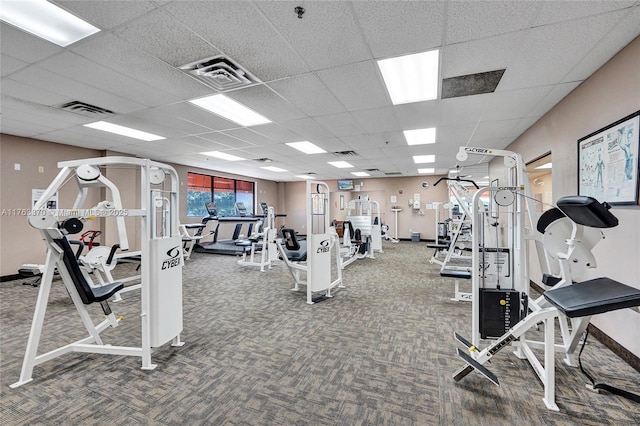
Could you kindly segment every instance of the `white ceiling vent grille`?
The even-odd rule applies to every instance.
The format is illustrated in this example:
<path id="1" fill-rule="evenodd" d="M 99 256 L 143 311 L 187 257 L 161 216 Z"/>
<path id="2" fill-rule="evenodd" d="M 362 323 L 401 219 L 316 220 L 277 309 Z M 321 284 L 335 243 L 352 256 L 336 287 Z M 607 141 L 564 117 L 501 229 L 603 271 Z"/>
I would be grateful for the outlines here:
<path id="1" fill-rule="evenodd" d="M 190 74 L 202 82 L 215 89 L 221 91 L 226 91 L 255 84 L 261 82 L 258 79 L 234 61 L 222 55 L 218 55 L 213 57 L 190 63 L 180 67 L 180 69 Z"/>
<path id="2" fill-rule="evenodd" d="M 73 101 L 61 105 L 56 107 L 56 108 L 64 110 L 73 113 L 93 118 L 98 117 L 105 117 L 110 116 L 114 114 L 114 112 L 106 109 L 88 104 L 78 101 Z"/>
<path id="3" fill-rule="evenodd" d="M 383 173 L 387 176 L 401 176 L 402 174 L 402 172 L 385 172 Z"/>

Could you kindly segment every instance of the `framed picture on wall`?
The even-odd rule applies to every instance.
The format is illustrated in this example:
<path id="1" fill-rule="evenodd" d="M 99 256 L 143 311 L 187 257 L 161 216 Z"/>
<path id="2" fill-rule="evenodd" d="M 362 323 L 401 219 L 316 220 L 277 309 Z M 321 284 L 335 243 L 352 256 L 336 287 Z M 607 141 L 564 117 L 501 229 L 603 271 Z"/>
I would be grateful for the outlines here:
<path id="1" fill-rule="evenodd" d="M 639 173 L 638 156 L 640 149 L 640 110 L 578 140 L 578 194 L 594 197 L 601 202 L 605 201 L 613 205 L 622 205 L 637 204 L 639 192 L 638 177 Z"/>

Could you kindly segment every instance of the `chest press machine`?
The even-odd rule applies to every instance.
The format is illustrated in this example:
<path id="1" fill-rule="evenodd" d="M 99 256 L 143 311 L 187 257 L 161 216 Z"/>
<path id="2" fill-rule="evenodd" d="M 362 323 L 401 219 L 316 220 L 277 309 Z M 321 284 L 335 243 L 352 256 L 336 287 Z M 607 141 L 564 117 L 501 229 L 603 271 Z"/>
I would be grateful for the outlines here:
<path id="1" fill-rule="evenodd" d="M 618 220 L 609 210 L 607 204 L 602 204 L 593 198 L 582 196 L 562 197 L 557 203 L 557 208 L 573 222 L 571 238 L 566 241 L 565 252 L 557 254 L 563 277 L 555 287 L 544 292 L 540 298 L 529 302 L 529 308 L 531 312 L 490 345 L 481 350 L 455 332 L 454 337 L 468 348 L 468 352 L 458 348 L 456 353 L 467 363 L 453 375 L 454 381 L 459 381 L 475 370 L 499 386 L 498 377 L 484 366 L 500 350 L 512 344 L 517 348 L 514 354 L 528 360 L 544 386 L 544 394 L 543 401 L 549 410 L 559 411 L 555 398 L 555 352 L 559 350 L 569 356 L 575 351 L 582 333 L 587 329 L 591 316 L 621 309 L 640 306 L 640 290 L 606 277 L 597 278 L 573 284 L 570 278 L 570 264 L 585 254 L 585 246 L 581 244 L 581 237 L 585 234 L 582 227 L 597 228 L 610 228 L 618 225 Z M 544 328 L 544 342 L 534 342 L 527 340 L 525 334 L 541 323 Z M 556 319 L 560 322 L 564 344 L 556 346 L 554 329 Z M 544 364 L 540 363 L 532 349 L 544 349 Z M 571 323 L 571 328 L 568 327 L 567 318 Z"/>
<path id="2" fill-rule="evenodd" d="M 10 386 L 15 388 L 30 382 L 35 366 L 71 352 L 93 353 L 141 357 L 143 370 L 152 370 L 157 366 L 150 361 L 153 350 L 171 341 L 171 346 L 183 346 L 180 336 L 183 327 L 182 314 L 182 261 L 181 239 L 178 229 L 178 175 L 171 166 L 144 159 L 124 157 L 103 157 L 61 162 L 57 165 L 62 169 L 34 206 L 34 214 L 28 218 L 30 225 L 40 230 L 47 249 L 46 264 L 40 287 L 19 381 Z M 66 235 L 82 231 L 82 218 L 85 214 L 97 217 L 115 218 L 122 243 L 126 240 L 124 216 L 135 216 L 140 222 L 140 248 L 141 274 L 140 278 L 141 316 L 141 345 L 137 347 L 105 344 L 100 334 L 108 328 L 116 328 L 122 319 L 115 316 L 107 302 L 124 290 L 124 282 L 93 283 L 87 267 L 79 263 Z M 88 333 L 87 337 L 42 354 L 37 354 L 54 274 L 57 269 Z M 140 178 L 140 205 L 123 210 L 117 186 L 103 174 L 101 169 L 110 167 L 133 169 Z M 46 201 L 69 181 L 75 178 L 79 191 L 72 209 L 46 209 Z M 82 209 L 89 189 L 99 189 L 109 188 L 117 209 Z M 88 309 L 95 303 L 100 303 L 105 319 L 95 325 Z"/>
<path id="3" fill-rule="evenodd" d="M 337 287 L 343 289 L 342 270 L 340 262 L 339 238 L 334 228 L 330 226 L 329 215 L 329 187 L 325 182 L 307 181 L 306 186 L 307 203 L 306 210 L 306 222 L 307 236 L 305 241 L 298 241 L 295 231 L 290 228 L 282 228 L 283 238 L 276 241 L 279 252 L 294 280 L 294 286 L 293 291 L 299 291 L 301 285 L 305 285 L 307 292 L 306 303 L 312 304 L 332 297 L 331 290 Z M 314 293 L 323 292 L 325 294 L 314 297 Z"/>

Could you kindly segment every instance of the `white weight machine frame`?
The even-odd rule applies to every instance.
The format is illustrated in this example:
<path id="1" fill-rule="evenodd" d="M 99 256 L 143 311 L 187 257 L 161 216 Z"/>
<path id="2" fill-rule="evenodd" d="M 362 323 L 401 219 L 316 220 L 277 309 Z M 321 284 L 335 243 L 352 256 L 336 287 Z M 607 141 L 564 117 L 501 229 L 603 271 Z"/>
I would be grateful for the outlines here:
<path id="1" fill-rule="evenodd" d="M 306 261 L 298 262 L 290 260 L 284 247 L 285 243 L 281 239 L 276 240 L 279 252 L 294 280 L 294 287 L 291 291 L 299 291 L 301 285 L 305 285 L 307 291 L 306 304 L 314 304 L 313 293 L 324 291 L 326 299 L 332 297 L 331 290 L 335 288 L 344 288 L 340 259 L 339 238 L 334 228 L 330 226 L 329 213 L 329 186 L 324 182 L 307 180 L 306 185 L 306 228 L 307 232 L 306 247 Z M 336 272 L 336 279 L 332 281 L 332 271 L 334 267 Z"/>
<path id="2" fill-rule="evenodd" d="M 272 206 L 268 206 L 267 209 L 266 223 L 264 224 L 262 233 L 256 235 L 257 241 L 252 241 L 249 253 L 245 250 L 242 257 L 237 263 L 242 266 L 255 266 L 260 267 L 260 271 L 264 272 L 266 266 L 270 270 L 278 259 L 278 251 L 276 241 L 277 231 L 275 227 L 275 211 Z M 258 261 L 258 252 L 261 258 Z"/>
<path id="3" fill-rule="evenodd" d="M 47 248 L 46 269 L 41 283 L 19 381 L 10 386 L 15 388 L 32 381 L 33 367 L 71 352 L 82 352 L 141 357 L 142 370 L 151 370 L 157 367 L 151 360 L 152 351 L 170 341 L 172 346 L 183 346 L 180 335 L 183 328 L 182 311 L 182 269 L 183 263 L 181 243 L 178 227 L 179 214 L 178 209 L 179 179 L 174 167 L 146 159 L 126 157 L 103 157 L 59 162 L 58 167 L 62 169 L 34 206 L 34 215 L 29 217 L 30 224 L 41 230 Z M 95 325 L 75 286 L 69 270 L 63 261 L 63 252 L 53 239 L 66 239 L 57 226 L 58 219 L 67 216 L 75 217 L 82 216 L 81 206 L 85 199 L 87 190 L 92 187 L 106 187 L 111 189 L 117 211 L 107 210 L 90 211 L 93 216 L 116 216 L 121 248 L 125 250 L 129 248 L 124 227 L 124 216 L 138 216 L 141 223 L 141 316 L 141 347 L 114 346 L 103 343 L 100 333 L 109 327 L 116 327 L 121 319 L 117 319 L 112 312 L 105 310 L 105 320 Z M 38 356 L 38 349 L 54 272 L 57 268 L 89 335 L 90 336 Z M 116 186 L 99 171 L 102 166 L 123 166 L 140 171 L 140 208 L 123 210 Z M 78 184 L 79 193 L 72 209 L 54 211 L 46 209 L 46 201 L 73 176 Z M 168 175 L 170 179 L 169 190 L 158 189 Z M 90 286 L 92 280 L 86 270 L 79 269 Z"/>

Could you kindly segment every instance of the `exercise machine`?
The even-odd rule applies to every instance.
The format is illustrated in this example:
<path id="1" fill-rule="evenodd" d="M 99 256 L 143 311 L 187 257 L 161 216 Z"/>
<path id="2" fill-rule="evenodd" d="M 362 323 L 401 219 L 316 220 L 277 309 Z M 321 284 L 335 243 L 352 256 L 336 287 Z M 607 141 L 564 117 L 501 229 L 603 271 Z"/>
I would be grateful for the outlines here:
<path id="1" fill-rule="evenodd" d="M 454 338 L 468 348 L 468 352 L 458 347 L 457 353 L 467 364 L 453 374 L 454 381 L 461 380 L 474 370 L 479 372 L 495 384 L 499 385 L 498 377 L 484 366 L 498 351 L 512 344 L 516 347 L 515 356 L 527 360 L 544 386 L 543 402 L 549 410 L 559 411 L 555 398 L 555 351 L 571 354 L 577 347 L 581 336 L 588 326 L 591 316 L 625 308 L 632 308 L 640 306 L 640 290 L 606 277 L 602 277 L 576 283 L 567 280 L 546 291 L 537 299 L 528 303 L 529 314 L 511 326 L 492 343 L 484 349 L 455 333 Z M 571 237 L 567 240 L 563 251 L 556 254 L 561 261 L 561 268 L 566 279 L 569 275 L 570 265 L 583 256 L 595 260 L 592 255 L 581 242 L 585 227 L 600 229 L 618 226 L 618 219 L 609 211 L 609 205 L 600 203 L 592 197 L 578 196 L 568 196 L 558 200 L 557 207 L 572 223 Z M 544 340 L 540 342 L 528 340 L 525 334 L 541 324 L 544 329 Z M 561 323 L 563 344 L 555 345 L 555 324 L 556 318 Z M 622 390 L 621 395 L 640 402 L 640 396 Z M 543 363 L 539 360 L 534 350 L 543 350 Z M 617 389 L 604 385 L 595 385 L 594 388 Z M 595 263 L 580 261 L 585 265 L 595 268 Z M 502 300 L 507 307 L 511 305 L 505 296 Z M 571 329 L 565 326 L 567 320 L 571 321 Z"/>
<path id="2" fill-rule="evenodd" d="M 306 181 L 306 227 L 307 233 L 306 240 L 299 241 L 294 230 L 290 228 L 282 228 L 283 239 L 277 239 L 277 246 L 283 260 L 294 280 L 294 286 L 293 291 L 299 291 L 301 285 L 306 286 L 307 293 L 306 302 L 312 304 L 332 297 L 331 290 L 335 288 L 344 288 L 340 263 L 339 238 L 334 228 L 330 226 L 329 213 L 329 188 L 326 183 L 317 181 Z M 313 296 L 320 292 L 325 292 L 321 295 Z"/>
<path id="3" fill-rule="evenodd" d="M 171 166 L 147 160 L 128 157 L 104 157 L 59 162 L 60 172 L 35 204 L 29 223 L 40 231 L 47 249 L 46 266 L 40 287 L 19 380 L 10 386 L 14 388 L 31 382 L 35 366 L 71 352 L 97 353 L 141 357 L 142 369 L 151 370 L 157 366 L 151 360 L 152 351 L 169 342 L 174 346 L 181 346 L 180 334 L 183 328 L 182 313 L 182 265 L 181 240 L 178 229 L 178 175 Z M 121 250 L 129 250 L 129 245 L 124 227 L 124 217 L 134 217 L 140 222 L 141 300 L 141 342 L 139 347 L 110 345 L 103 342 L 100 333 L 109 327 L 116 328 L 122 319 L 115 316 L 107 302 L 125 287 L 122 282 L 109 282 L 102 286 L 94 284 L 88 271 L 81 267 L 69 243 L 68 235 L 82 231 L 82 217 L 116 217 Z M 88 333 L 87 337 L 42 354 L 37 354 L 55 269 L 57 269 Z M 122 206 L 116 185 L 103 174 L 103 170 L 113 168 L 132 169 L 140 178 L 140 204 L 126 209 Z M 48 209 L 46 201 L 72 179 L 78 185 L 78 195 L 71 209 Z M 105 187 L 111 190 L 113 209 L 84 209 L 83 204 L 90 189 L 100 190 Z M 95 303 L 100 303 L 105 319 L 95 325 L 88 309 Z"/>
<path id="4" fill-rule="evenodd" d="M 275 227 L 275 212 L 274 207 L 266 206 L 266 202 L 262 208 L 266 213 L 266 221 L 263 225 L 259 233 L 253 235 L 248 239 L 251 243 L 250 248 L 244 251 L 242 257 L 238 262 L 239 265 L 246 266 L 255 266 L 260 267 L 260 271 L 264 272 L 266 266 L 270 270 L 278 258 L 278 250 L 276 244 L 277 231 Z"/>

